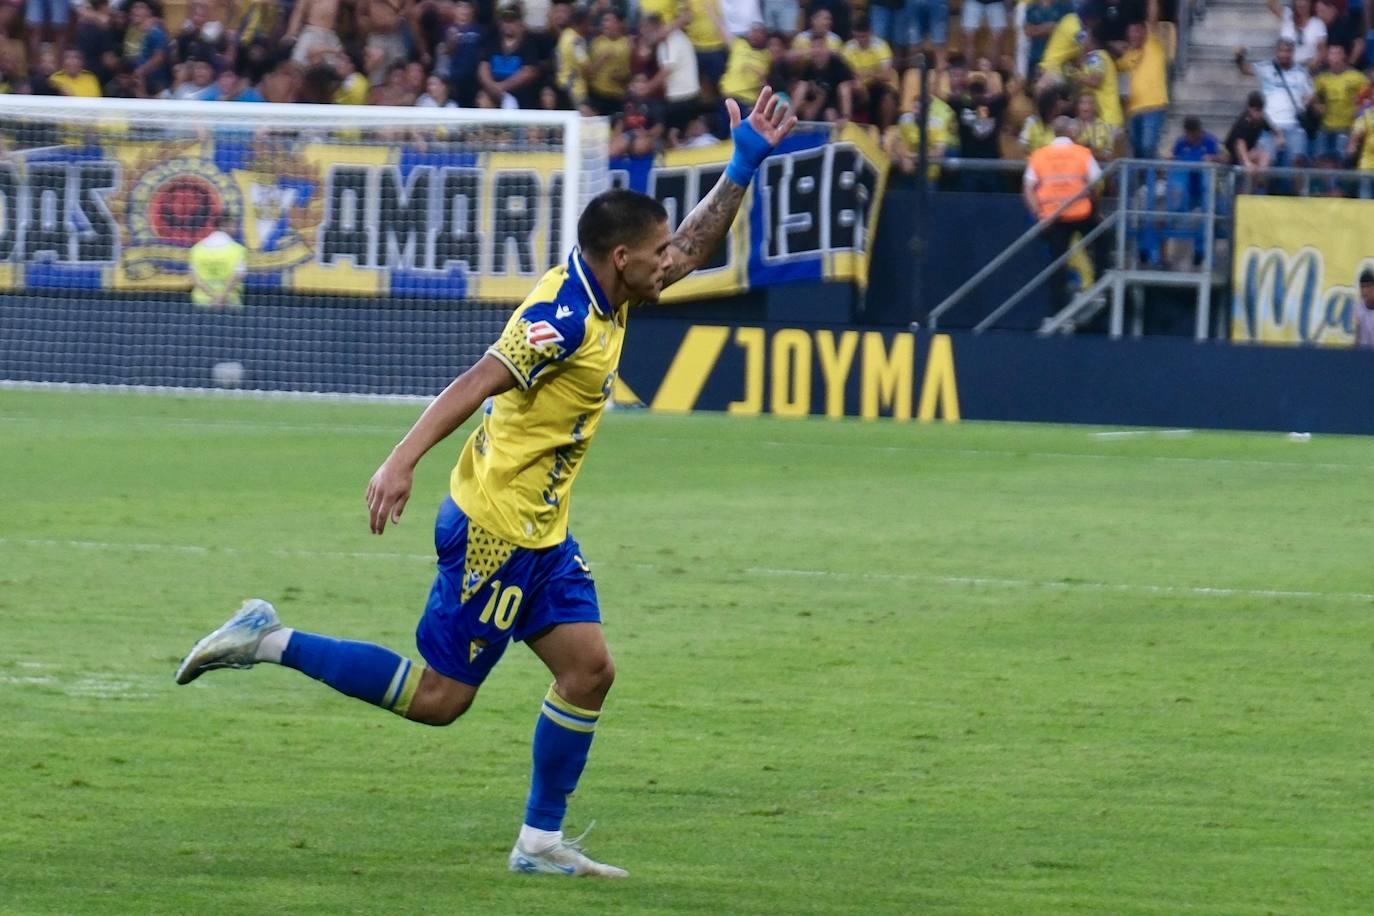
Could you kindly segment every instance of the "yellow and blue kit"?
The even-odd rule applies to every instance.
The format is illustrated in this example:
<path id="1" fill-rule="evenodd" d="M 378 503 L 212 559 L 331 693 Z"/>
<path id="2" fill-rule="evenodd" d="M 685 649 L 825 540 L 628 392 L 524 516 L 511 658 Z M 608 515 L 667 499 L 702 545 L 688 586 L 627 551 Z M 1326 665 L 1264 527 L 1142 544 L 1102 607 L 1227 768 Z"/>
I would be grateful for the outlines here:
<path id="1" fill-rule="evenodd" d="M 479 426 L 466 441 L 451 477 L 450 495 L 440 508 L 436 524 L 438 572 L 417 631 L 417 644 L 427 663 L 439 673 L 468 684 L 480 685 L 511 639 L 522 640 L 562 623 L 600 620 L 594 584 L 587 565 L 568 530 L 571 488 L 614 386 L 630 303 L 611 305 L 579 252 L 573 251 L 567 263 L 548 271 L 510 318 L 497 342 L 487 352 L 509 368 L 517 387 L 490 399 Z"/>

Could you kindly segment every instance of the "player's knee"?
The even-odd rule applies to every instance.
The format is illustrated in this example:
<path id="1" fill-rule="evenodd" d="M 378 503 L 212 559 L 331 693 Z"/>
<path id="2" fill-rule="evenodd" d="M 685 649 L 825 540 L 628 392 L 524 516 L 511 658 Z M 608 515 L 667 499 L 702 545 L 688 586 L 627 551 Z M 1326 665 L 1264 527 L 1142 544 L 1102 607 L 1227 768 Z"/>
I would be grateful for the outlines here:
<path id="1" fill-rule="evenodd" d="M 442 698 L 434 697 L 430 702 L 422 704 L 418 707 L 413 703 L 407 716 L 418 723 L 439 727 L 450 725 L 463 715 L 471 706 L 471 698 Z"/>
<path id="2" fill-rule="evenodd" d="M 597 658 L 590 659 L 573 671 L 565 672 L 559 679 L 559 692 L 570 701 L 580 705 L 599 706 L 599 701 L 607 695 L 614 681 L 615 673 L 614 663 L 609 654 L 605 654 Z"/>
<path id="3" fill-rule="evenodd" d="M 475 697 L 475 688 L 441 676 L 427 668 L 406 714 L 407 718 L 420 723 L 435 726 L 446 726 L 452 724 L 469 709 Z"/>

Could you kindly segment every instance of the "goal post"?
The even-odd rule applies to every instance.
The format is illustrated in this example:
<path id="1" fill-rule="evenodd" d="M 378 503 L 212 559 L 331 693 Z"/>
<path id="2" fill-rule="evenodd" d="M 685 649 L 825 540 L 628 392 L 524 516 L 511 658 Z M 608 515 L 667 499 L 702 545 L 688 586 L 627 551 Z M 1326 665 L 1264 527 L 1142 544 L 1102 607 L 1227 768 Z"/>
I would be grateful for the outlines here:
<path id="1" fill-rule="evenodd" d="M 367 394 L 431 394 L 477 358 L 536 279 L 570 252 L 584 203 L 609 185 L 606 122 L 561 112 L 0 96 L 0 380 Z"/>

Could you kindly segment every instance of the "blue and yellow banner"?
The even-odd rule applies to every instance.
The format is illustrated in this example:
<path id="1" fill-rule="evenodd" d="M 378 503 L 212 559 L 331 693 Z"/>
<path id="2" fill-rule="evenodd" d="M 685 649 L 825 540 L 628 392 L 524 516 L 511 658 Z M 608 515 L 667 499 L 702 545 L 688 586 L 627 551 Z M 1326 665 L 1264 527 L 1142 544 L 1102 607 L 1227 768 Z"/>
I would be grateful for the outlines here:
<path id="1" fill-rule="evenodd" d="M 1360 200 L 1237 196 L 1233 274 L 1232 340 L 1270 344 L 1311 344 L 1341 347 L 1353 344 L 1356 309 L 1360 307 L 1358 277 L 1363 270 L 1374 267 L 1374 202 Z"/>
<path id="2" fill-rule="evenodd" d="M 60 144 L 15 153 L 0 164 L 0 290 L 180 290 L 188 288 L 187 252 L 227 215 L 248 252 L 249 293 L 320 294 L 398 298 L 517 301 L 559 257 L 563 156 L 549 152 L 468 152 L 400 134 L 394 144 L 364 144 L 336 138 L 224 129 L 185 138 L 144 139 L 133 130 L 106 127 Z M 838 134 L 797 134 L 764 164 L 727 241 L 704 269 L 670 291 L 676 300 L 728 294 L 771 283 L 821 278 L 864 283 L 886 172 L 886 158 L 867 134 L 851 125 Z M 732 149 L 728 143 L 612 163 L 612 180 L 662 199 L 675 226 L 721 176 Z"/>

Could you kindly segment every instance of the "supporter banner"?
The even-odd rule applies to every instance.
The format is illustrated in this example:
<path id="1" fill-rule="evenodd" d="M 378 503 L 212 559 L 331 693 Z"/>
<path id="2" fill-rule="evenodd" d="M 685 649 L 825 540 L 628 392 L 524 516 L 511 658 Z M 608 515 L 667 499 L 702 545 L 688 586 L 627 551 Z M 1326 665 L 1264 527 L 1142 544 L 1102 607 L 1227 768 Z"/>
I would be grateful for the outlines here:
<path id="1" fill-rule="evenodd" d="M 848 124 L 837 133 L 802 133 L 793 135 L 763 164 L 726 241 L 708 265 L 668 291 L 665 302 L 742 292 L 757 286 L 796 280 L 850 280 L 866 287 L 869 260 L 889 163 L 878 145 L 864 130 Z M 699 148 L 667 151 L 658 161 L 625 159 L 612 161 L 612 182 L 626 186 L 663 200 L 674 227 L 722 175 L 733 148 L 728 143 Z"/>
<path id="2" fill-rule="evenodd" d="M 107 126 L 85 138 L 15 154 L 0 164 L 0 290 L 172 290 L 189 288 L 186 267 L 188 249 L 228 213 L 248 251 L 249 290 L 375 296 L 500 300 L 523 299 L 535 279 L 558 260 L 562 156 L 545 152 L 456 153 L 404 139 L 387 146 L 225 129 L 193 138 L 148 140 Z M 887 164 L 865 133 L 849 126 L 832 142 L 824 134 L 797 135 L 765 163 L 726 244 L 704 271 L 671 291 L 677 299 L 738 292 L 760 284 L 819 278 L 864 282 Z M 668 153 L 657 163 L 645 158 L 615 162 L 616 180 L 664 200 L 675 226 L 722 173 L 731 148 L 727 145 Z"/>
<path id="3" fill-rule="evenodd" d="M 1311 344 L 1348 347 L 1354 340 L 1355 311 L 1359 306 L 1358 277 L 1363 269 L 1374 267 L 1374 202 L 1358 200 L 1237 196 L 1236 207 L 1233 277 L 1232 339 L 1240 341 L 1276 344 Z"/>

